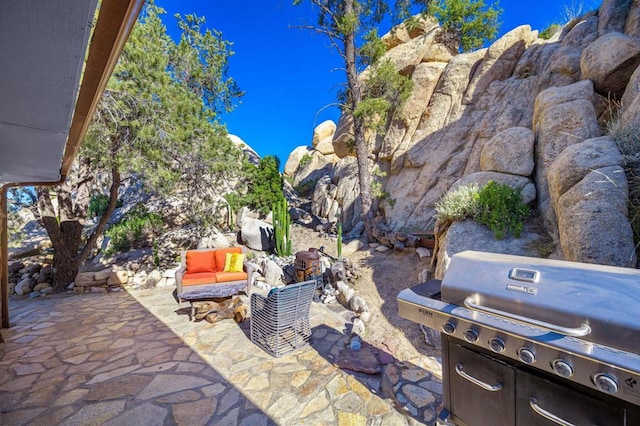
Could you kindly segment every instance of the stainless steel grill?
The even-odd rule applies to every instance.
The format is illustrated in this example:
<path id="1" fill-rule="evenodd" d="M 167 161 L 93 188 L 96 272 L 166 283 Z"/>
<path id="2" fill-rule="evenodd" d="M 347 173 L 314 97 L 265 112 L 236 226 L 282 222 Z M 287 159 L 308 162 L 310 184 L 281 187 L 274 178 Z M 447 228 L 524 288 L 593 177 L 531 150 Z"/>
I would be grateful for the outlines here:
<path id="1" fill-rule="evenodd" d="M 400 315 L 441 332 L 443 345 L 444 407 L 440 423 L 465 425 L 558 424 L 564 425 L 599 424 L 630 425 L 640 423 L 640 270 L 469 251 L 454 255 L 442 282 L 433 281 L 401 292 L 398 297 Z M 502 414 L 497 419 L 492 412 L 492 405 Z"/>

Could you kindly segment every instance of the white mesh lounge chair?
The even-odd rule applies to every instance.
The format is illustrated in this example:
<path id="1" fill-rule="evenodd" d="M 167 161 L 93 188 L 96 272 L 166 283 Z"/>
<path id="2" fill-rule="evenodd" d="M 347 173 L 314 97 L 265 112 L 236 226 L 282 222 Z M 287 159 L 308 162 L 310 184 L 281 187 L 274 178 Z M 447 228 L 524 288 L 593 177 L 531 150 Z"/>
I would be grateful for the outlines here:
<path id="1" fill-rule="evenodd" d="M 312 280 L 286 286 L 279 289 L 265 297 L 255 293 L 251 295 L 251 309 L 250 334 L 252 342 L 260 347 L 270 354 L 276 357 L 307 344 L 311 335 L 309 320 L 310 307 L 316 287 L 316 281 Z"/>

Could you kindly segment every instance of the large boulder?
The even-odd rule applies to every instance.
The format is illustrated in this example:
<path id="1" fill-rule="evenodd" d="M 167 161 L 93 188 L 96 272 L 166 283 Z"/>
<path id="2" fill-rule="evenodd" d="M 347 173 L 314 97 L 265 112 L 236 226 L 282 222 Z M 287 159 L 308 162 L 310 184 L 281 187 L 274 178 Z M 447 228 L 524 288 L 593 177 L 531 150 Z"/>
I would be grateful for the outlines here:
<path id="1" fill-rule="evenodd" d="M 558 219 L 561 246 L 566 260 L 589 263 L 628 267 L 636 267 L 636 255 L 631 226 L 627 218 L 605 201 L 588 199 L 581 201 L 566 208 Z"/>
<path id="2" fill-rule="evenodd" d="M 536 185 L 538 197 L 538 207 L 542 215 L 547 230 L 553 237 L 557 239 L 557 228 L 556 219 L 550 201 L 547 178 L 548 170 L 551 164 L 562 151 L 569 146 L 583 141 L 601 136 L 601 129 L 598 122 L 593 102 L 583 99 L 556 104 L 548 107 L 539 112 L 539 120 L 536 124 L 537 137 L 536 162 Z M 551 87 L 551 91 L 556 89 Z"/>
<path id="3" fill-rule="evenodd" d="M 539 257 L 539 253 L 536 252 L 531 243 L 540 238 L 537 234 L 526 231 L 522 233 L 521 238 L 516 238 L 512 236 L 508 236 L 502 240 L 495 240 L 493 233 L 489 228 L 474 221 L 469 219 L 463 221 L 455 222 L 449 227 L 445 235 L 438 244 L 435 278 L 442 279 L 449 265 L 452 256 L 457 253 L 467 250 L 471 250 L 515 255 Z"/>
<path id="4" fill-rule="evenodd" d="M 629 11 L 627 17 L 625 24 L 624 31 L 625 34 L 631 37 L 640 37 L 640 5 L 637 1 L 633 1 L 632 6 Z"/>
<path id="5" fill-rule="evenodd" d="M 428 107 L 424 113 L 408 147 L 410 149 L 431 134 L 453 122 L 459 118 L 462 112 L 462 98 L 477 65 L 484 57 L 486 49 L 476 51 L 463 54 L 453 57 L 442 73 Z M 415 152 L 411 151 L 407 152 L 407 158 L 411 167 L 420 167 L 427 161 L 431 159 L 428 152 L 424 153 L 420 150 Z"/>
<path id="6" fill-rule="evenodd" d="M 383 142 L 378 158 L 382 160 L 391 160 L 396 152 L 399 148 L 404 153 L 406 150 L 425 110 L 434 92 L 442 73 L 446 67 L 446 63 L 436 62 L 431 63 L 422 63 L 418 65 L 413 73 L 412 78 L 414 88 L 410 96 L 404 106 L 401 114 L 401 118 L 394 121 L 386 133 Z"/>
<path id="7" fill-rule="evenodd" d="M 534 104 L 533 124 L 535 129 L 540 123 L 540 119 L 543 112 L 553 106 L 579 100 L 585 100 L 590 102 L 594 102 L 594 93 L 593 82 L 590 80 L 583 80 L 573 84 L 561 87 L 552 87 L 541 92 L 536 98 Z"/>
<path id="8" fill-rule="evenodd" d="M 622 98 L 621 102 L 621 106 L 624 111 L 628 110 L 632 103 L 637 98 L 640 93 L 640 66 L 635 69 L 635 70 L 631 76 L 629 81 L 626 87 L 625 92 Z"/>
<path id="9" fill-rule="evenodd" d="M 482 148 L 480 160 L 480 166 L 482 171 L 492 171 L 524 176 L 531 176 L 535 165 L 534 160 L 534 134 L 530 129 L 523 127 L 513 127 L 499 133 L 495 136 Z"/>
<path id="10" fill-rule="evenodd" d="M 622 157 L 616 143 L 606 136 L 589 140 L 569 146 L 556 158 L 550 166 L 548 172 L 549 193 L 554 206 L 557 206 L 558 201 L 561 196 L 580 181 L 589 173 L 593 170 L 610 166 L 622 166 Z M 606 180 L 607 176 L 602 176 L 602 180 Z"/>
<path id="11" fill-rule="evenodd" d="M 312 143 L 313 147 L 315 147 L 323 140 L 328 138 L 332 138 L 335 133 L 336 129 L 336 124 L 331 120 L 326 120 L 315 127 L 313 134 Z"/>
<path id="12" fill-rule="evenodd" d="M 283 280 L 284 274 L 283 270 L 277 263 L 272 260 L 267 258 L 264 263 L 262 268 L 264 277 L 267 283 L 272 286 L 278 287 L 284 284 Z"/>
<path id="13" fill-rule="evenodd" d="M 315 128 L 314 130 L 312 142 L 313 147 L 319 152 L 324 155 L 330 155 L 334 153 L 334 148 L 332 142 L 332 140 L 336 130 L 336 124 L 330 120 L 326 120 Z"/>
<path id="14" fill-rule="evenodd" d="M 628 0 L 620 1 L 622 0 L 603 0 L 599 10 L 599 18 L 598 33 L 600 37 L 611 32 L 617 32 L 622 33 L 624 31 L 628 13 L 632 2 Z"/>
<path id="15" fill-rule="evenodd" d="M 537 36 L 537 32 L 532 32 L 529 25 L 524 25 L 511 30 L 496 41 L 488 48 L 482 61 L 474 73 L 473 78 L 470 82 L 463 98 L 463 103 L 467 104 L 472 103 L 478 94 L 484 92 L 492 82 L 505 79 L 511 76 L 520 58 L 530 44 L 536 40 Z"/>
<path id="16" fill-rule="evenodd" d="M 21 295 L 25 295 L 30 294 L 36 284 L 35 280 L 31 278 L 27 277 L 19 281 L 15 286 L 14 290 L 16 294 Z"/>
<path id="17" fill-rule="evenodd" d="M 340 158 L 344 158 L 348 156 L 355 156 L 355 147 L 353 133 L 354 135 L 353 120 L 353 116 L 350 114 L 343 113 L 340 118 L 332 141 L 334 148 L 334 153 Z"/>
<path id="18" fill-rule="evenodd" d="M 640 63 L 640 41 L 619 32 L 610 32 L 599 38 L 582 51 L 581 62 L 582 78 L 593 80 L 595 91 L 606 97 L 611 95 L 618 99 L 621 98 L 632 74 Z"/>
<path id="19" fill-rule="evenodd" d="M 261 220 L 246 216 L 243 216 L 241 224 L 241 238 L 242 244 L 252 249 L 262 251 L 268 251 L 274 248 L 274 241 L 273 237 L 274 233 L 273 226 Z"/>
<path id="20" fill-rule="evenodd" d="M 412 74 L 416 66 L 420 63 L 433 42 L 435 34 L 432 32 L 417 37 L 395 47 L 386 52 L 381 59 L 385 61 L 389 60 L 401 74 L 409 76 Z"/>
<path id="21" fill-rule="evenodd" d="M 591 170 L 581 180 L 560 196 L 556 204 L 556 209 L 558 216 L 562 216 L 573 206 L 582 201 L 590 200 L 595 201 L 603 201 L 614 210 L 627 217 L 628 213 L 628 182 L 624 171 L 622 167 L 617 165 Z M 589 220 L 587 218 L 578 220 Z"/>
<path id="22" fill-rule="evenodd" d="M 284 167 L 284 174 L 292 178 L 300 166 L 301 160 L 306 156 L 310 156 L 312 149 L 306 146 L 298 146 L 290 153 L 286 163 Z"/>

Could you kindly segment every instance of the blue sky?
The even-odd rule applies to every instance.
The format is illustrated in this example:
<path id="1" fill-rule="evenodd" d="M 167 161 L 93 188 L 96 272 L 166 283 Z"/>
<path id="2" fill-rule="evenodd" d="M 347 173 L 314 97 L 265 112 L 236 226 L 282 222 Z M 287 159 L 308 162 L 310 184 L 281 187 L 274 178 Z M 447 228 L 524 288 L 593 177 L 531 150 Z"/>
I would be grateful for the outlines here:
<path id="1" fill-rule="evenodd" d="M 283 167 L 291 151 L 298 146 L 311 144 L 313 129 L 324 120 L 330 119 L 337 123 L 339 108 L 329 106 L 336 102 L 337 89 L 346 79 L 340 68 L 340 58 L 325 38 L 306 30 L 295 29 L 290 26 L 314 23 L 316 17 L 308 3 L 294 7 L 291 0 L 263 0 L 241 1 L 217 0 L 156 0 L 156 4 L 167 10 L 165 21 L 170 32 L 175 30 L 174 13 L 194 13 L 206 18 L 207 26 L 221 31 L 224 39 L 233 42 L 235 54 L 230 60 L 229 74 L 246 94 L 233 112 L 221 117 L 229 132 L 238 136 L 255 149 L 260 156 L 277 155 Z M 522 24 L 530 24 L 533 29 L 543 30 L 553 23 L 562 23 L 567 10 L 594 10 L 601 2 L 596 0 L 538 0 L 532 1 L 502 0 L 498 3 L 503 10 L 500 35 Z M 378 32 L 383 35 L 390 28 L 384 27 Z"/>

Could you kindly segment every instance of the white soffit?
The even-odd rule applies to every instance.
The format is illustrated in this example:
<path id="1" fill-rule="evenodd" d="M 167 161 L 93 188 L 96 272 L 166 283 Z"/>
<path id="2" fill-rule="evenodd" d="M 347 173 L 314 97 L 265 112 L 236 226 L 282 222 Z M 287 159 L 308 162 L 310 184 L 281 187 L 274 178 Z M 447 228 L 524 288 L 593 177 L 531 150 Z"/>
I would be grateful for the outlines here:
<path id="1" fill-rule="evenodd" d="M 97 0 L 58 0 L 52 1 L 30 0 L 2 0 L 0 9 L 0 183 L 17 182 L 53 182 L 60 179 L 60 169 L 78 93 L 81 74 Z"/>

